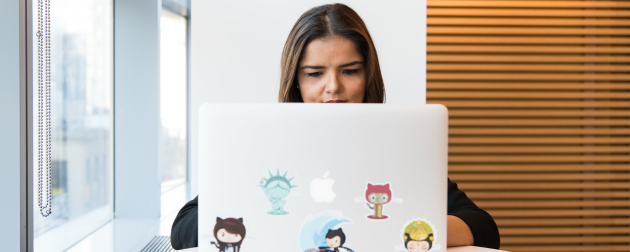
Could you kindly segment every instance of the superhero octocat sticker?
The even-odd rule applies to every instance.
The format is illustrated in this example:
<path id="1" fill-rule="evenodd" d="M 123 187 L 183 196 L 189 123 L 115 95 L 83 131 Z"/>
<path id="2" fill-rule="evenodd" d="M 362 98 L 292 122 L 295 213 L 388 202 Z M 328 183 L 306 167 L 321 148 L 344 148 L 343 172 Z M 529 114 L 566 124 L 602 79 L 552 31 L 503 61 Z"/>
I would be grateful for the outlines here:
<path id="1" fill-rule="evenodd" d="M 346 246 L 346 235 L 340 225 L 347 223 L 353 223 L 350 219 L 346 217 L 339 211 L 325 211 L 317 214 L 309 216 L 304 222 L 300 231 L 300 245 L 301 251 L 308 252 L 352 252 L 354 251 Z"/>
<path id="2" fill-rule="evenodd" d="M 241 245 L 246 234 L 246 230 L 243 222 L 243 218 L 229 218 L 223 219 L 217 216 L 217 222 L 215 225 L 213 233 L 216 240 L 210 243 L 215 246 L 219 249 L 219 252 L 239 252 Z"/>
<path id="3" fill-rule="evenodd" d="M 434 246 L 435 240 L 435 229 L 433 225 L 428 221 L 422 218 L 418 218 L 410 221 L 406 224 L 403 230 L 402 235 L 402 240 L 404 244 L 404 250 L 412 252 L 418 252 L 434 250 L 439 250 L 440 246 L 438 245 Z"/>
<path id="4" fill-rule="evenodd" d="M 275 176 L 269 171 L 269 178 L 261 177 L 259 185 L 271 204 L 272 209 L 267 212 L 268 214 L 277 215 L 285 215 L 290 213 L 283 208 L 287 203 L 285 199 L 291 192 L 292 188 L 298 187 L 296 185 L 292 185 L 291 182 L 295 177 L 287 178 L 288 168 L 283 175 L 280 176 L 279 167 Z"/>

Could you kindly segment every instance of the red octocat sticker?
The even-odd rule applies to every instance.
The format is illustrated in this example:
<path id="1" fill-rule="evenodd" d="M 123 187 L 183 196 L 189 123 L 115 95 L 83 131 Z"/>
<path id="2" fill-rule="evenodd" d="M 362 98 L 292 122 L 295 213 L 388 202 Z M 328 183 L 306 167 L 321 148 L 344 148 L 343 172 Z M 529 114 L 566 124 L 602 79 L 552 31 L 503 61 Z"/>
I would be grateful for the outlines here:
<path id="1" fill-rule="evenodd" d="M 383 206 L 389 203 L 392 199 L 392 192 L 390 188 L 390 184 L 389 183 L 381 185 L 368 183 L 366 193 L 365 192 L 366 197 L 367 203 L 366 203 L 369 208 L 374 210 L 374 214 L 366 217 L 373 219 L 386 219 L 389 217 L 383 214 Z"/>

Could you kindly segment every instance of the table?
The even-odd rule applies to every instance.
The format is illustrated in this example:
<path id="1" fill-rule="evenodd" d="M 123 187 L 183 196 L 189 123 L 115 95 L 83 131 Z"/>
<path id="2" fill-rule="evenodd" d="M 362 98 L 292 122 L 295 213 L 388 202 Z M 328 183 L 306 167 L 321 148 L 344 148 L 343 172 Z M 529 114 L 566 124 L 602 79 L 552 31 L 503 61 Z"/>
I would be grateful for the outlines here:
<path id="1" fill-rule="evenodd" d="M 447 252 L 499 252 L 503 250 L 498 250 L 485 248 L 472 246 L 463 246 L 459 247 L 453 247 L 447 248 Z M 198 248 L 188 248 L 190 249 L 179 250 L 177 251 L 192 252 L 198 252 Z"/>

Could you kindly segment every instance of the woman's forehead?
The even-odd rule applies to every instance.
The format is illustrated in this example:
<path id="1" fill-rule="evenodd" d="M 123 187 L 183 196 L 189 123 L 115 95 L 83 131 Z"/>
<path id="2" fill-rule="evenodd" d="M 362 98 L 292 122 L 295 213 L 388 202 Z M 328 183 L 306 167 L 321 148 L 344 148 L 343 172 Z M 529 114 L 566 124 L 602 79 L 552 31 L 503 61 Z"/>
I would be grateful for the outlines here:
<path id="1" fill-rule="evenodd" d="M 363 61 L 363 58 L 361 54 L 353 41 L 342 37 L 329 37 L 331 38 L 318 39 L 311 41 L 305 48 L 302 59 L 300 63 L 300 67 L 309 66 L 337 67 L 349 63 L 356 61 Z"/>

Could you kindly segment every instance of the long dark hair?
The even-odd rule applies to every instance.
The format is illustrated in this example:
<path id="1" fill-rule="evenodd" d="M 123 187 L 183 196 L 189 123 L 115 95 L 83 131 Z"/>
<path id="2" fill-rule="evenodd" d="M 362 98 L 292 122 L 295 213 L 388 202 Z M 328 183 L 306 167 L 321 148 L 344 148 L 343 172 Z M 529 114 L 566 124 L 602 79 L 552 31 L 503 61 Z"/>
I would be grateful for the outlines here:
<path id="1" fill-rule="evenodd" d="M 364 59 L 366 83 L 363 103 L 383 103 L 385 99 L 385 91 L 379 63 L 375 47 L 367 28 L 360 16 L 352 9 L 346 5 L 337 3 L 324 5 L 312 8 L 306 12 L 297 20 L 288 37 L 283 50 L 281 62 L 281 72 L 279 96 L 279 102 L 303 102 L 300 91 L 297 87 L 296 73 L 304 50 L 312 40 L 334 36 L 339 36 L 353 41 Z"/>

